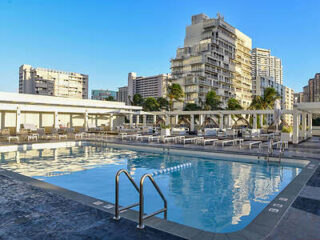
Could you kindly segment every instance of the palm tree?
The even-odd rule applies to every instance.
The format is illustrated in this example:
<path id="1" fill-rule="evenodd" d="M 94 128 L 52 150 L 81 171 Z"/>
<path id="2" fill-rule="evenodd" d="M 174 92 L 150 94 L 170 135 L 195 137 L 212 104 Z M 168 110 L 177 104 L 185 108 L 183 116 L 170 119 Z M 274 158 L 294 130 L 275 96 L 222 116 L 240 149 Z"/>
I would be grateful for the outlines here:
<path id="1" fill-rule="evenodd" d="M 273 109 L 275 101 L 281 97 L 279 95 L 274 88 L 270 87 L 265 89 L 264 94 L 263 96 L 254 96 L 254 97 L 250 106 L 249 109 L 258 110 L 262 110 Z"/>
<path id="2" fill-rule="evenodd" d="M 254 96 L 251 104 L 249 107 L 249 109 L 256 110 L 265 110 L 272 109 L 274 108 L 274 104 L 277 99 L 280 99 L 280 97 L 276 90 L 274 88 L 270 87 L 269 87 L 265 89 L 263 96 Z M 258 127 L 262 127 L 263 126 L 259 126 L 260 123 L 259 118 L 260 120 L 260 116 L 258 116 L 258 120 L 257 118 L 258 123 Z"/>
<path id="3" fill-rule="evenodd" d="M 184 93 L 180 85 L 175 83 L 171 84 L 173 85 L 168 86 L 168 93 L 167 95 L 169 99 L 169 102 L 170 110 L 173 111 L 173 102 L 176 101 L 180 102 L 183 100 L 180 98 L 184 97 Z"/>

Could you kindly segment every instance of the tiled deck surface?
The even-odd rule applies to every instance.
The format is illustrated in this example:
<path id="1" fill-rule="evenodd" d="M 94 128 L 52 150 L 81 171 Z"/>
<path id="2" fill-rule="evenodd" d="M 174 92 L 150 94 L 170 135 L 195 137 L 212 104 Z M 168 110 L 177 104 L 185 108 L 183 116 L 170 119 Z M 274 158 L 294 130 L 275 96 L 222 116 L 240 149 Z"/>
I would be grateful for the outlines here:
<path id="1" fill-rule="evenodd" d="M 0 239 L 6 240 L 15 239 L 113 239 L 125 240 L 130 239 L 146 239 L 155 240 L 159 239 L 178 240 L 179 238 L 154 229 L 147 229 L 147 231 L 141 231 L 136 229 L 137 224 L 128 220 L 122 219 L 118 222 L 112 220 L 112 215 L 106 212 L 84 205 L 73 200 L 70 200 L 56 194 L 29 185 L 18 180 L 6 177 L 0 175 Z"/>
<path id="2" fill-rule="evenodd" d="M 0 226 L 0 239 L 178 239 L 180 238 L 150 228 L 146 231 L 138 231 L 136 228 L 136 223 L 123 219 L 118 223 L 112 220 L 111 214 L 99 210 L 65 198 L 53 193 L 29 185 L 18 180 L 8 178 L 0 175 L 0 215 L 1 219 Z M 285 153 L 285 157 L 312 159 L 317 160 L 313 168 L 317 169 L 306 185 L 303 188 L 296 199 L 283 216 L 277 225 L 266 239 L 320 239 L 320 138 L 314 138 L 295 146 L 290 146 L 289 150 Z M 206 151 L 216 151 L 233 152 L 249 154 L 262 154 L 265 150 L 252 149 L 252 150 L 229 147 L 223 148 L 208 146 L 203 147 Z M 189 145 L 183 146 L 179 145 L 178 148 L 201 149 L 202 147 Z M 241 237 L 237 239 L 247 239 Z"/>

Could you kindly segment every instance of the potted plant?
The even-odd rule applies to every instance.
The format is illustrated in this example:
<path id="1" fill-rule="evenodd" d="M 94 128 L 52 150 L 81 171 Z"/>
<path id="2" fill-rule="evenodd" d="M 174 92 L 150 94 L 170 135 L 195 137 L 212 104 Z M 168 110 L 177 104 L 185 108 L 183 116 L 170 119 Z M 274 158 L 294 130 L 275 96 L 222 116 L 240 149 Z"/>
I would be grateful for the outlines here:
<path id="1" fill-rule="evenodd" d="M 283 127 L 281 133 L 281 140 L 284 141 L 292 141 L 292 128 L 291 126 L 289 127 Z"/>
<path id="2" fill-rule="evenodd" d="M 170 132 L 171 126 L 169 125 L 162 124 L 160 125 L 161 129 L 161 136 L 170 136 Z"/>

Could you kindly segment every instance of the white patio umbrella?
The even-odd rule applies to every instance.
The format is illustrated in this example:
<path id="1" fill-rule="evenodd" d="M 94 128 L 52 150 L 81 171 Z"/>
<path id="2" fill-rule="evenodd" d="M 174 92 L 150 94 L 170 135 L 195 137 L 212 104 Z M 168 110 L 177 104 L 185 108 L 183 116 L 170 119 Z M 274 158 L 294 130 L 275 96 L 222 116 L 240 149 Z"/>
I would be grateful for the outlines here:
<path id="1" fill-rule="evenodd" d="M 281 116 L 282 112 L 281 111 L 281 107 L 280 100 L 278 99 L 276 99 L 274 105 L 274 122 L 276 126 L 276 131 L 277 133 L 281 120 Z"/>

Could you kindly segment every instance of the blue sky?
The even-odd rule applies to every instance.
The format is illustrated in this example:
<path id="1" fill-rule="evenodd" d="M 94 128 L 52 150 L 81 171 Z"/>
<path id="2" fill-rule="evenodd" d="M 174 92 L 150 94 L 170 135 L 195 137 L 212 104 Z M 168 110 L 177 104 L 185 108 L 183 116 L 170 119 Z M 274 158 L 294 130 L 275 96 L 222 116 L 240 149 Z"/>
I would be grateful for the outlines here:
<path id="1" fill-rule="evenodd" d="M 133 71 L 143 76 L 170 72 L 170 59 L 174 57 L 176 48 L 183 45 L 185 27 L 191 23 L 191 16 L 202 12 L 211 17 L 215 17 L 217 12 L 221 13 L 227 22 L 234 26 L 252 38 L 253 46 L 271 49 L 273 55 L 282 58 L 284 69 L 284 84 L 300 92 L 309 78 L 313 77 L 316 72 L 320 72 L 320 21 L 319 17 L 320 9 L 320 0 L 279 0 L 257 1 L 235 0 L 231 1 L 199 0 L 194 1 L 184 0 L 163 0 L 159 1 L 145 0 L 120 1 L 108 0 L 41 0 L 0 0 L 0 91 L 8 91 L 15 92 L 18 88 L 18 67 L 22 64 L 30 64 L 36 67 L 44 67 L 62 70 L 89 74 L 89 89 L 106 88 L 115 90 L 119 87 L 127 84 L 127 73 Z"/>

